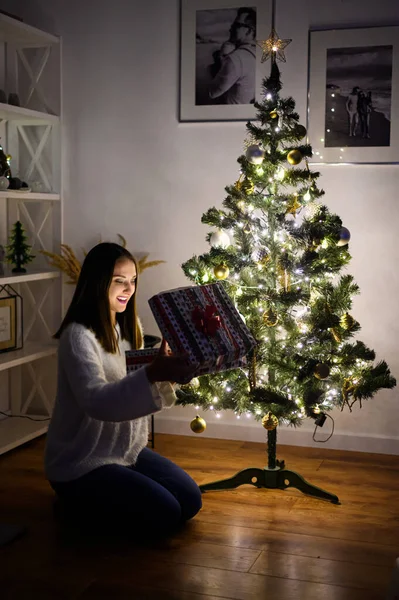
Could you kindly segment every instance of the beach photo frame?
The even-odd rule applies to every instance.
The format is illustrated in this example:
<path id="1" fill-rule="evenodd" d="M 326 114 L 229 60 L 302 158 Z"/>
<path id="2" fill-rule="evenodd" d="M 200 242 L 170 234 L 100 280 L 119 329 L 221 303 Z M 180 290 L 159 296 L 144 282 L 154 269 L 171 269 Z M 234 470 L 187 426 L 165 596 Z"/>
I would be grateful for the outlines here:
<path id="1" fill-rule="evenodd" d="M 390 164 L 399 163 L 399 26 L 324 30 L 310 30 L 309 35 L 309 62 L 307 123 L 308 139 L 315 153 L 309 162 L 315 164 Z"/>
<path id="2" fill-rule="evenodd" d="M 256 42 L 268 38 L 271 25 L 271 0 L 180 0 L 180 73 L 179 122 L 243 121 L 254 120 L 256 116 L 254 101 L 261 99 L 261 84 L 270 67 L 267 63 L 261 63 L 262 50 Z M 228 77 L 223 77 L 222 65 L 231 60 L 235 61 L 237 67 L 240 71 L 239 79 L 230 83 Z M 249 9 L 250 13 L 240 12 L 244 10 Z"/>

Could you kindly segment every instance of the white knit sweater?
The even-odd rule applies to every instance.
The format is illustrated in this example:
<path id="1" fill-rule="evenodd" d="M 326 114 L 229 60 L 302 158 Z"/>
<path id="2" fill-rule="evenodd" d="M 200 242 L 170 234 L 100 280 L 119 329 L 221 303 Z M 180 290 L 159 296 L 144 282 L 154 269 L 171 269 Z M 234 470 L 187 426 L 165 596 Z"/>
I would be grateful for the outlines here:
<path id="1" fill-rule="evenodd" d="M 126 374 L 125 351 L 131 348 L 127 341 L 119 341 L 119 354 L 106 353 L 93 333 L 82 325 L 74 323 L 68 326 L 60 338 L 58 357 L 58 382 L 56 400 L 47 436 L 45 456 L 45 474 L 50 481 L 60 482 L 73 480 L 98 467 L 109 464 L 130 465 L 134 464 L 140 451 L 146 446 L 148 435 L 148 415 L 159 411 L 165 406 L 172 406 L 175 398 L 172 386 L 168 383 L 150 385 L 144 367 L 132 373 Z"/>

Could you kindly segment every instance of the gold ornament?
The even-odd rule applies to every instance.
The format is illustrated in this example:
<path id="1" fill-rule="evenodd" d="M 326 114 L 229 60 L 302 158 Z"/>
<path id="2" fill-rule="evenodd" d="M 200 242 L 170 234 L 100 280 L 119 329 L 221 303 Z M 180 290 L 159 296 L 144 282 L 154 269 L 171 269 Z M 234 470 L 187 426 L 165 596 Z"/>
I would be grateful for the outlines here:
<path id="1" fill-rule="evenodd" d="M 263 315 L 263 320 L 267 327 L 275 327 L 278 321 L 278 316 L 276 312 L 272 309 L 270 308 L 264 312 Z"/>
<path id="2" fill-rule="evenodd" d="M 245 175 L 241 174 L 238 179 L 234 184 L 234 186 L 237 190 L 241 190 L 242 183 L 244 176 Z"/>
<path id="3" fill-rule="evenodd" d="M 13 160 L 12 159 L 12 155 L 8 154 L 6 156 L 6 160 L 9 161 Z"/>
<path id="4" fill-rule="evenodd" d="M 268 412 L 262 419 L 262 426 L 269 431 L 276 429 L 278 425 L 278 418 L 270 412 Z"/>
<path id="5" fill-rule="evenodd" d="M 240 177 L 235 183 L 234 185 L 237 190 L 245 193 L 246 194 L 251 194 L 254 192 L 255 186 L 253 182 L 249 179 Z"/>
<path id="6" fill-rule="evenodd" d="M 253 260 L 260 266 L 262 267 L 266 267 L 270 261 L 271 257 L 269 252 L 263 248 L 257 248 L 253 251 L 252 256 Z"/>
<path id="7" fill-rule="evenodd" d="M 257 364 L 256 359 L 256 355 L 254 352 L 249 362 L 248 377 L 249 385 L 251 390 L 253 390 L 256 386 L 256 366 Z"/>
<path id="8" fill-rule="evenodd" d="M 199 388 L 200 384 L 200 382 L 198 378 L 196 377 L 189 382 L 189 386 L 190 385 L 195 389 Z"/>
<path id="9" fill-rule="evenodd" d="M 206 428 L 206 421 L 198 415 L 191 421 L 190 426 L 191 429 L 194 433 L 199 434 L 204 432 Z"/>
<path id="10" fill-rule="evenodd" d="M 270 116 L 272 119 L 276 119 L 278 116 L 278 114 L 276 110 L 274 110 L 270 112 Z"/>
<path id="11" fill-rule="evenodd" d="M 267 266 L 271 259 L 271 255 L 266 252 L 265 253 L 262 257 L 258 262 L 259 265 L 263 267 Z"/>
<path id="12" fill-rule="evenodd" d="M 245 178 L 242 183 L 241 187 L 242 191 L 246 194 L 251 194 L 254 192 L 255 186 L 253 182 L 250 179 L 246 178 Z"/>
<path id="13" fill-rule="evenodd" d="M 292 214 L 296 217 L 296 213 L 301 206 L 300 202 L 298 201 L 298 197 L 296 194 L 291 201 L 288 203 L 285 214 Z"/>
<path id="14" fill-rule="evenodd" d="M 327 379 L 330 373 L 330 368 L 327 364 L 323 363 L 318 363 L 315 368 L 314 373 L 314 375 L 317 379 L 322 380 Z"/>
<path id="15" fill-rule="evenodd" d="M 291 287 L 291 277 L 288 271 L 280 264 L 279 263 L 278 270 L 278 276 L 280 285 L 286 292 L 290 291 Z"/>
<path id="16" fill-rule="evenodd" d="M 301 152 L 297 149 L 292 149 L 287 155 L 287 161 L 292 165 L 297 165 L 302 161 L 303 157 Z"/>
<path id="17" fill-rule="evenodd" d="M 349 331 L 356 325 L 356 321 L 355 320 L 349 313 L 345 313 L 345 314 L 341 316 L 340 323 L 341 327 L 346 330 Z"/>
<path id="18" fill-rule="evenodd" d="M 249 222 L 248 222 L 244 225 L 243 230 L 243 232 L 247 234 L 251 233 L 252 229 L 251 230 L 251 226 Z"/>
<path id="19" fill-rule="evenodd" d="M 331 328 L 330 330 L 336 343 L 340 343 L 342 340 L 342 338 L 338 331 L 334 328 Z"/>
<path id="20" fill-rule="evenodd" d="M 273 28 L 268 39 L 256 42 L 258 46 L 262 49 L 263 54 L 261 60 L 262 63 L 271 58 L 273 60 L 277 59 L 283 62 L 286 62 L 284 50 L 289 44 L 293 40 L 289 39 L 280 39 L 277 33 L 274 28 Z"/>
<path id="21" fill-rule="evenodd" d="M 222 264 L 217 266 L 214 269 L 214 274 L 217 279 L 222 280 L 226 279 L 229 275 L 229 269 L 226 265 Z"/>
<path id="22" fill-rule="evenodd" d="M 350 404 L 349 401 L 349 397 L 352 396 L 356 389 L 354 382 L 351 378 L 345 378 L 344 381 L 342 388 L 342 393 L 344 404 L 347 404 L 350 410 L 355 401 Z"/>

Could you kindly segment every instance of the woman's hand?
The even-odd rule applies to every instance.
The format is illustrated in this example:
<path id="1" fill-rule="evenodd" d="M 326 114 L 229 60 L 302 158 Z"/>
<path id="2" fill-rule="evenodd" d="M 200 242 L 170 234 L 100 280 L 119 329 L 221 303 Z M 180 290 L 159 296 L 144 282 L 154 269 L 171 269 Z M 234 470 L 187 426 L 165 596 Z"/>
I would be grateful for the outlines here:
<path id="1" fill-rule="evenodd" d="M 173 355 L 165 340 L 163 338 L 158 354 L 152 363 L 151 363 L 146 367 L 147 377 L 150 383 L 165 381 L 181 383 L 186 383 L 188 379 L 193 378 L 196 367 L 188 364 L 186 355 Z"/>

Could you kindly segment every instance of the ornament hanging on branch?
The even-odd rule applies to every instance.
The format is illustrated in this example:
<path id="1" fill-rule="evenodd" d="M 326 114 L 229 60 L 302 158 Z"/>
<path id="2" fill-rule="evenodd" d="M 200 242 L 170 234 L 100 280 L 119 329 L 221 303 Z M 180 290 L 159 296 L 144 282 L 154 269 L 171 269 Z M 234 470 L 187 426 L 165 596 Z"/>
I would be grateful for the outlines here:
<path id="1" fill-rule="evenodd" d="M 277 324 L 278 320 L 278 316 L 276 312 L 271 308 L 268 308 L 263 314 L 263 321 L 266 325 L 268 327 L 275 327 Z"/>
<path id="2" fill-rule="evenodd" d="M 255 248 L 252 253 L 252 258 L 256 264 L 257 263 L 260 266 L 264 267 L 269 263 L 271 258 L 269 250 L 263 247 L 259 246 L 260 247 L 255 247 Z"/>
<path id="3" fill-rule="evenodd" d="M 265 156 L 265 152 L 259 145 L 255 144 L 249 146 L 246 152 L 246 157 L 247 159 L 251 164 L 258 165 L 262 164 L 263 161 Z"/>
<path id="4" fill-rule="evenodd" d="M 220 229 L 211 234 L 210 241 L 210 245 L 214 248 L 220 248 L 218 247 L 225 249 L 229 247 L 231 243 L 229 235 L 224 231 Z"/>
<path id="5" fill-rule="evenodd" d="M 285 214 L 291 214 L 295 216 L 296 216 L 297 211 L 301 208 L 301 204 L 298 200 L 298 196 L 294 195 L 292 199 L 289 202 L 287 206 Z"/>
<path id="6" fill-rule="evenodd" d="M 222 265 L 217 265 L 214 269 L 214 275 L 218 280 L 222 280 L 226 279 L 229 275 L 230 272 L 228 266 L 224 264 L 220 264 Z"/>
<path id="7" fill-rule="evenodd" d="M 190 422 L 190 427 L 193 432 L 197 434 L 203 433 L 206 429 L 206 421 L 198 415 Z"/>
<path id="8" fill-rule="evenodd" d="M 336 328 L 331 328 L 330 331 L 336 343 L 340 343 L 342 340 L 342 338 L 340 334 L 337 330 Z"/>
<path id="9" fill-rule="evenodd" d="M 295 129 L 295 133 L 300 139 L 304 138 L 307 134 L 307 132 L 306 128 L 302 125 L 298 124 Z"/>
<path id="10" fill-rule="evenodd" d="M 299 165 L 303 158 L 303 156 L 299 149 L 292 149 L 287 155 L 287 160 L 290 164 L 294 166 Z"/>
<path id="11" fill-rule="evenodd" d="M 278 424 L 278 418 L 270 412 L 268 412 L 262 419 L 262 425 L 266 430 L 271 431 L 277 428 Z"/>
<path id="12" fill-rule="evenodd" d="M 255 185 L 254 184 L 248 177 L 245 177 L 245 179 L 242 175 L 235 183 L 235 188 L 239 191 L 249 195 L 253 193 L 255 189 Z"/>
<path id="13" fill-rule="evenodd" d="M 315 368 L 314 372 L 314 376 L 319 380 L 323 380 L 328 378 L 330 373 L 330 368 L 327 364 L 323 363 L 318 363 Z"/>
<path id="14" fill-rule="evenodd" d="M 350 232 L 346 227 L 342 227 L 339 234 L 339 239 L 337 243 L 337 246 L 344 246 L 348 244 L 350 240 L 351 236 Z"/>
<path id="15" fill-rule="evenodd" d="M 291 289 L 291 277 L 289 272 L 285 269 L 283 265 L 279 264 L 278 269 L 278 273 L 279 283 L 281 287 L 282 288 L 283 288 L 285 292 L 289 292 Z"/>
<path id="16" fill-rule="evenodd" d="M 348 313 L 343 314 L 340 319 L 340 324 L 342 328 L 348 331 L 349 331 L 355 327 L 357 323 L 356 320 Z"/>

